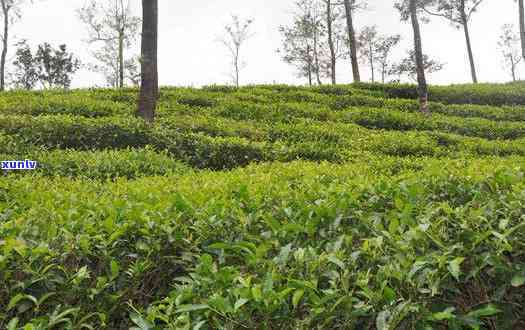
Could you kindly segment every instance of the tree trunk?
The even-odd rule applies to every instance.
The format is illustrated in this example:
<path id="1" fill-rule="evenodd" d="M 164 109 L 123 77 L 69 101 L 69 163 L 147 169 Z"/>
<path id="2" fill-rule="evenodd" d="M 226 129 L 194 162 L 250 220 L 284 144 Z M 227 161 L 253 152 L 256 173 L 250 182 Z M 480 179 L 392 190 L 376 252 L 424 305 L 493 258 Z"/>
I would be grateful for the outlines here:
<path id="1" fill-rule="evenodd" d="M 373 53 L 373 49 L 371 44 L 370 42 L 369 53 L 370 51 L 369 59 L 371 71 L 371 78 L 373 84 L 375 81 L 374 61 Z"/>
<path id="2" fill-rule="evenodd" d="M 6 1 L 2 0 L 1 2 L 4 22 L 3 45 L 0 62 L 0 91 L 5 91 L 5 71 L 6 59 L 8 48 L 9 26 L 9 12 L 10 8 Z"/>
<path id="3" fill-rule="evenodd" d="M 464 9 L 464 1 L 461 10 L 461 18 L 465 36 L 467 46 L 467 50 L 469 59 L 471 74 L 473 83 L 477 83 L 478 82 L 477 77 L 472 48 L 469 30 L 468 25 L 468 21 L 467 16 Z"/>
<path id="4" fill-rule="evenodd" d="M 525 59 L 525 5 L 523 4 L 523 0 L 518 0 L 519 4 L 520 20 L 520 26 L 521 46 L 521 53 L 523 57 L 524 61 Z"/>
<path id="5" fill-rule="evenodd" d="M 422 47 L 421 33 L 418 19 L 417 14 L 417 0 L 410 0 L 409 7 L 410 5 L 410 13 L 414 36 L 414 46 L 416 62 L 416 66 L 418 86 L 418 92 L 420 104 L 420 111 L 425 114 L 428 113 L 428 88 L 425 75 L 424 63 Z"/>
<path id="6" fill-rule="evenodd" d="M 235 78 L 235 84 L 238 89 L 239 87 L 239 52 L 239 48 L 237 47 L 235 56 L 234 60 Z"/>
<path id="7" fill-rule="evenodd" d="M 331 0 L 325 0 L 326 6 L 327 31 L 329 48 L 330 50 L 330 62 L 331 68 L 330 66 L 331 81 L 334 86 L 336 83 L 336 60 L 335 47 L 333 39 L 332 23 L 332 9 Z"/>
<path id="8" fill-rule="evenodd" d="M 119 33 L 118 42 L 119 43 L 118 48 L 119 54 L 118 52 L 119 62 L 119 80 L 118 85 L 119 89 L 124 87 L 124 31 L 120 29 Z"/>
<path id="9" fill-rule="evenodd" d="M 312 69 L 313 67 L 312 62 L 311 49 L 309 44 L 307 47 L 308 60 L 307 65 L 308 66 L 307 69 L 308 83 L 311 88 L 312 85 Z"/>
<path id="10" fill-rule="evenodd" d="M 154 47 L 155 52 L 154 71 L 154 89 L 156 101 L 159 99 L 160 95 L 159 83 L 158 66 L 158 27 L 159 23 L 158 18 L 158 0 L 155 0 L 155 4 L 154 9 L 155 7 L 154 21 L 155 30 Z"/>
<path id="11" fill-rule="evenodd" d="M 158 95 L 158 80 L 157 57 L 158 19 L 158 0 L 142 0 L 143 12 L 142 32 L 141 51 L 141 85 L 138 103 L 137 115 L 149 123 L 153 123 L 155 115 L 155 111 Z"/>
<path id="12" fill-rule="evenodd" d="M 516 73 L 516 68 L 518 63 L 515 63 L 514 60 L 512 53 L 510 57 L 511 65 L 511 70 L 513 81 L 514 82 L 518 81 L 517 80 Z"/>
<path id="13" fill-rule="evenodd" d="M 354 82 L 360 82 L 360 77 L 358 61 L 357 54 L 357 44 L 355 34 L 355 30 L 353 24 L 352 8 L 349 0 L 344 0 L 345 9 L 346 13 L 347 25 L 348 34 L 350 45 L 350 53 L 352 69 L 354 80 Z"/>
<path id="14" fill-rule="evenodd" d="M 313 39 L 314 45 L 313 44 L 314 50 L 314 59 L 315 71 L 317 83 L 318 85 L 322 85 L 322 83 L 320 77 L 320 67 L 318 53 L 318 38 L 317 29 L 314 33 L 314 41 Z"/>
<path id="15" fill-rule="evenodd" d="M 308 84 L 311 88 L 312 84 L 312 74 L 311 67 L 312 67 L 310 63 L 308 65 Z"/>

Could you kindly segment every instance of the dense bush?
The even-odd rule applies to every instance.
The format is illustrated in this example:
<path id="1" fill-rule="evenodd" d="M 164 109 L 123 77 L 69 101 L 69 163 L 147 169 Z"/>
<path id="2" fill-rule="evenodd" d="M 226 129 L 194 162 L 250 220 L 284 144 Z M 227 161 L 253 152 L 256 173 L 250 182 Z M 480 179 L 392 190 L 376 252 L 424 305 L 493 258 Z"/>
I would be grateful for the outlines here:
<path id="1" fill-rule="evenodd" d="M 309 87 L 279 85 L 238 87 L 212 86 L 201 89 L 171 87 L 161 89 L 156 123 L 151 127 L 132 117 L 137 89 L 12 92 L 0 94 L 0 160 L 33 159 L 41 165 L 36 171 L 2 171 L 0 179 L 0 329 L 298 329 L 525 329 L 524 207 L 525 121 L 522 84 L 432 87 L 431 117 L 419 114 L 417 101 L 403 98 L 413 96 L 414 86 L 357 84 L 352 85 Z"/>
<path id="2" fill-rule="evenodd" d="M 386 324 L 390 327 L 464 327 L 491 324 L 504 329 L 522 326 L 525 264 L 521 247 L 525 234 L 522 218 L 524 172 L 511 168 L 524 159 L 459 161 L 411 160 L 419 166 L 408 166 L 407 162 L 384 158 L 348 165 L 298 163 L 265 165 L 223 173 L 194 173 L 180 176 L 100 183 L 66 179 L 20 178 L 0 182 L 0 203 L 8 208 L 2 213 L 0 275 L 0 327 L 9 324 L 49 327 L 59 314 L 66 324 L 99 328 L 157 327 L 252 328 L 347 328 L 347 324 L 355 328 Z"/>
<path id="3" fill-rule="evenodd" d="M 442 86 L 431 86 L 429 90 L 429 98 L 433 101 L 452 104 L 474 104 L 499 106 L 504 105 L 525 105 L 525 84 L 520 83 L 514 84 L 473 84 Z M 359 83 L 354 85 L 357 88 L 368 90 L 383 92 L 387 97 L 398 98 L 406 98 L 417 99 L 417 90 L 415 85 L 403 84 L 381 84 Z"/>
<path id="4" fill-rule="evenodd" d="M 10 175 L 27 175 L 37 173 L 46 176 L 54 176 L 73 177 L 93 179 L 113 179 L 121 177 L 130 178 L 160 175 L 169 175 L 189 172 L 190 168 L 175 160 L 167 154 L 156 152 L 150 148 L 140 149 L 107 150 L 95 151 L 59 150 L 45 151 L 34 148 L 32 150 L 24 152 L 0 154 L 0 159 L 6 160 L 17 159 L 29 159 L 37 162 L 37 169 L 31 172 L 27 171 L 19 172 L 15 171 L 5 172 Z"/>
<path id="5" fill-rule="evenodd" d="M 66 97 L 62 95 L 25 95 L 21 95 L 0 97 L 0 113 L 5 115 L 10 114 L 25 114 L 32 115 L 49 114 L 67 114 L 88 117 L 97 117 L 121 115 L 130 115 L 133 113 L 128 105 L 112 101 L 104 100 L 95 100 L 91 97 L 78 95 Z"/>
<path id="6" fill-rule="evenodd" d="M 0 131 L 10 135 L 15 135 L 31 144 L 53 148 L 72 148 L 84 150 L 106 148 L 142 147 L 148 143 L 146 128 L 142 121 L 133 118 L 123 117 L 105 117 L 101 119 L 95 119 L 66 115 L 47 115 L 34 117 L 26 116 L 6 116 L 0 115 Z"/>
<path id="7" fill-rule="evenodd" d="M 497 122 L 479 118 L 453 118 L 437 114 L 430 116 L 405 112 L 393 111 L 386 111 L 380 108 L 358 108 L 346 112 L 347 120 L 369 128 L 377 128 L 395 130 L 417 130 L 440 131 L 454 133 L 466 136 L 482 137 L 488 139 L 517 139 L 525 136 L 525 123 L 517 122 Z"/>
<path id="8" fill-rule="evenodd" d="M 522 131 L 494 122 L 485 123 L 480 119 L 469 119 L 462 122 L 451 122 L 436 115 L 431 119 L 415 114 L 367 109 L 340 112 L 340 121 L 322 121 L 310 119 L 285 115 L 276 109 L 275 114 L 265 113 L 271 118 L 280 118 L 272 122 L 239 121 L 206 115 L 184 116 L 169 116 L 159 119 L 158 125 L 153 128 L 147 128 L 139 120 L 116 117 L 107 117 L 96 119 L 67 116 L 6 116 L 0 124 L 0 131 L 6 133 L 3 153 L 9 154 L 32 146 L 48 148 L 71 148 L 81 150 L 126 149 L 124 148 L 150 146 L 159 151 L 168 151 L 171 157 L 199 168 L 228 169 L 258 161 L 306 159 L 318 161 L 325 160 L 341 162 L 351 159 L 353 153 L 362 152 L 400 156 L 448 156 L 461 157 L 465 155 L 525 155 L 525 145 L 520 138 L 513 141 L 491 141 L 463 136 L 482 136 L 489 139 L 506 138 L 518 138 Z M 352 123 L 374 128 L 372 130 L 360 127 Z M 380 131 L 376 128 L 390 129 L 390 131 Z"/>
<path id="9" fill-rule="evenodd" d="M 445 104 L 434 102 L 429 102 L 430 113 L 437 113 L 445 115 L 461 117 L 477 117 L 491 120 L 512 121 L 525 121 L 525 106 L 505 106 L 499 107 L 483 105 L 461 104 Z M 336 110 L 343 110 L 349 107 L 363 107 L 380 108 L 386 110 L 391 109 L 410 112 L 419 112 L 419 104 L 417 100 L 400 99 L 380 98 L 363 95 L 354 95 L 346 97 L 338 97 L 332 100 L 330 104 L 331 109 Z"/>
<path id="10" fill-rule="evenodd" d="M 239 137 L 210 137 L 202 134 L 194 133 L 181 133 L 159 129 L 152 133 L 151 140 L 152 145 L 159 149 L 168 151 L 175 158 L 185 161 L 193 166 L 198 168 L 223 169 L 228 169 L 249 164 L 250 162 L 264 160 L 264 144 L 255 143 Z"/>

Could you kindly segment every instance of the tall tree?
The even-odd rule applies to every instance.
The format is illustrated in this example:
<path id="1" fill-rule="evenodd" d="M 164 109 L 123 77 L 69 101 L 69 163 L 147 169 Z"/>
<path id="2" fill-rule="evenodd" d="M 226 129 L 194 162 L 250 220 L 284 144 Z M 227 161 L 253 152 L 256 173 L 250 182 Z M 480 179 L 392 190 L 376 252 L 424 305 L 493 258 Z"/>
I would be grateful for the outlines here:
<path id="1" fill-rule="evenodd" d="M 357 41 L 356 34 L 354 26 L 354 20 L 353 16 L 356 9 L 360 8 L 365 3 L 358 4 L 356 0 L 344 0 L 345 14 L 347 25 L 348 38 L 350 50 L 350 55 L 354 82 L 360 82 L 360 76 L 358 59 L 357 50 Z"/>
<path id="2" fill-rule="evenodd" d="M 414 53 L 418 86 L 418 92 L 420 104 L 420 111 L 423 113 L 429 113 L 428 106 L 428 87 L 426 79 L 424 62 L 424 58 L 422 46 L 422 39 L 418 14 L 420 13 L 421 9 L 425 10 L 427 5 L 433 0 L 403 0 L 395 4 L 395 6 L 400 12 L 402 21 L 406 21 L 410 20 L 412 26 L 414 38 Z"/>
<path id="3" fill-rule="evenodd" d="M 347 45 L 348 41 L 345 36 L 345 31 L 343 19 L 345 15 L 341 5 L 333 0 L 321 0 L 324 14 L 324 20 L 323 24 L 324 30 L 323 34 L 326 38 L 327 51 L 328 57 L 324 60 L 320 60 L 320 64 L 323 69 L 325 75 L 330 78 L 332 84 L 336 84 L 337 70 L 337 61 L 342 58 L 346 58 L 348 56 Z"/>
<path id="4" fill-rule="evenodd" d="M 334 14 L 334 10 L 332 0 L 322 0 L 325 4 L 325 17 L 326 21 L 327 35 L 328 45 L 330 53 L 330 65 L 329 69 L 331 81 L 332 84 L 336 85 L 336 67 L 337 63 L 335 39 L 334 34 L 334 23 L 337 18 L 336 18 Z"/>
<path id="5" fill-rule="evenodd" d="M 155 115 L 155 111 L 159 92 L 158 87 L 158 67 L 157 63 L 158 41 L 158 0 L 142 0 L 142 11 L 143 9 L 142 22 L 141 53 L 141 83 L 138 101 L 137 115 L 149 123 L 153 123 Z"/>
<path id="6" fill-rule="evenodd" d="M 476 69 L 470 34 L 469 25 L 472 15 L 476 12 L 480 5 L 485 0 L 435 0 L 431 10 L 423 6 L 423 8 L 428 14 L 445 18 L 458 27 L 462 27 L 464 32 L 470 66 L 470 69 L 473 83 L 477 83 L 478 79 Z"/>
<path id="7" fill-rule="evenodd" d="M 0 57 L 0 91 L 5 91 L 5 79 L 6 71 L 5 69 L 9 44 L 10 30 L 11 26 L 19 19 L 21 18 L 21 9 L 22 5 L 27 1 L 24 0 L 0 0 L 1 11 L 0 13 L 3 19 L 3 29 L 2 33 L 0 37 L 2 41 L 2 51 Z"/>
<path id="8" fill-rule="evenodd" d="M 414 47 L 416 67 L 418 86 L 418 91 L 420 102 L 420 110 L 424 113 L 428 113 L 428 88 L 425 74 L 424 65 L 424 60 L 422 48 L 422 41 L 421 36 L 420 27 L 417 14 L 417 0 L 410 0 L 409 6 L 410 10 L 410 17 L 414 33 Z"/>
<path id="9" fill-rule="evenodd" d="M 517 69 L 518 65 L 523 59 L 521 52 L 519 48 L 520 38 L 514 31 L 514 26 L 510 24 L 505 24 L 502 28 L 502 33 L 499 40 L 498 45 L 502 53 L 503 59 L 504 59 L 503 63 L 505 68 L 508 68 L 511 74 L 513 81 L 517 81 Z"/>
<path id="10" fill-rule="evenodd" d="M 315 72 L 317 83 L 318 85 L 322 85 L 321 76 L 321 68 L 322 66 L 321 61 L 323 50 L 323 43 L 321 39 L 323 35 L 322 23 L 321 22 L 319 12 L 317 7 L 314 2 L 314 6 L 312 8 L 312 22 L 314 27 L 312 36 L 313 40 L 313 45 L 314 65 L 316 69 Z"/>
<path id="11" fill-rule="evenodd" d="M 220 37 L 219 41 L 226 47 L 230 54 L 232 68 L 231 77 L 236 87 L 239 87 L 240 83 L 240 72 L 246 65 L 246 63 L 242 61 L 242 55 L 241 50 L 245 44 L 253 35 L 251 31 L 251 27 L 253 23 L 253 19 L 242 19 L 238 16 L 232 14 L 232 22 L 225 26 L 225 35 Z"/>
<path id="12" fill-rule="evenodd" d="M 87 41 L 90 44 L 102 44 L 94 53 L 95 58 L 98 60 L 99 64 L 90 66 L 94 70 L 104 74 L 108 83 L 114 87 L 122 88 L 125 84 L 127 62 L 131 61 L 126 58 L 125 54 L 133 44 L 137 36 L 140 25 L 140 18 L 132 14 L 129 0 L 108 0 L 104 1 L 90 0 L 82 8 L 77 11 L 81 21 L 87 25 L 89 32 L 89 37 Z"/>
<path id="13" fill-rule="evenodd" d="M 295 14 L 293 23 L 289 26 L 280 26 L 279 29 L 283 38 L 283 45 L 278 51 L 286 63 L 294 65 L 297 69 L 299 77 L 307 77 L 309 85 L 313 85 L 315 78 L 320 85 L 320 51 L 322 48 L 319 44 L 319 38 L 322 27 L 321 20 L 318 14 L 315 2 L 311 0 L 300 0 L 295 3 L 297 10 Z"/>
<path id="14" fill-rule="evenodd" d="M 518 7 L 519 15 L 519 26 L 520 32 L 521 46 L 522 56 L 525 61 L 525 9 L 524 0 L 518 0 L 518 4 L 519 8 Z"/>

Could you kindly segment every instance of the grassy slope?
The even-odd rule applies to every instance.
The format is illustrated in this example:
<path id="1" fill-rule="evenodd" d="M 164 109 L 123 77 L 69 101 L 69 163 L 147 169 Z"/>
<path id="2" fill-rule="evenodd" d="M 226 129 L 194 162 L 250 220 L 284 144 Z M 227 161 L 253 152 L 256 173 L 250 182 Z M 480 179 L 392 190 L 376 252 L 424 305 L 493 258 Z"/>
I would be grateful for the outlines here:
<path id="1" fill-rule="evenodd" d="M 363 328 L 430 327 L 435 328 L 524 327 L 523 300 L 525 289 L 523 167 L 525 159 L 525 102 L 522 85 L 458 86 L 433 88 L 432 117 L 421 117 L 410 97 L 414 86 L 361 85 L 307 88 L 287 86 L 254 86 L 239 90 L 214 85 L 200 90 L 170 88 L 162 90 L 158 123 L 151 129 L 132 118 L 135 90 L 101 90 L 33 93 L 11 92 L 0 96 L 0 159 L 32 158 L 42 165 L 35 173 L 6 173 L 0 180 L 0 326 L 46 328 L 58 323 L 61 327 L 154 328 Z"/>

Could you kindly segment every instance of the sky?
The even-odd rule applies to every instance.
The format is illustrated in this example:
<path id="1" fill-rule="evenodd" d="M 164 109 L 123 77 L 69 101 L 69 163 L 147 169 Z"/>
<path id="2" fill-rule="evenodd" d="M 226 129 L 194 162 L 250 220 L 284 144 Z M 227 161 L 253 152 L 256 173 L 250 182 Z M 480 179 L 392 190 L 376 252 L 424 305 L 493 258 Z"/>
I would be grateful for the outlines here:
<path id="1" fill-rule="evenodd" d="M 277 52 L 282 42 L 278 27 L 292 22 L 295 0 L 194 0 L 190 1 L 168 0 L 159 0 L 159 77 L 161 86 L 197 86 L 230 83 L 228 52 L 218 40 L 233 14 L 254 19 L 253 28 L 254 35 L 245 45 L 243 51 L 246 67 L 241 73 L 241 84 L 268 83 L 305 84 L 305 78 L 298 78 L 293 67 L 283 62 Z M 11 46 L 21 39 L 27 39 L 31 45 L 47 42 L 56 45 L 64 43 L 85 63 L 94 62 L 90 52 L 92 48 L 84 42 L 87 36 L 87 30 L 79 20 L 76 11 L 86 0 L 41 0 L 24 7 L 22 19 L 12 27 Z M 511 23 L 517 26 L 518 16 L 517 3 L 512 0 L 485 0 L 478 12 L 473 16 L 470 28 L 479 80 L 483 82 L 501 82 L 510 80 L 510 75 L 502 66 L 502 56 L 496 45 L 504 23 Z M 429 75 L 430 84 L 470 83 L 470 71 L 463 32 L 450 25 L 446 20 L 437 17 L 422 26 L 424 52 L 447 65 L 442 71 Z M 393 54 L 393 59 L 401 59 L 412 44 L 411 25 L 400 22 L 398 13 L 393 7 L 394 0 L 369 0 L 369 9 L 356 14 L 355 23 L 358 30 L 370 25 L 376 25 L 382 34 L 401 34 L 403 39 L 401 44 Z M 83 69 L 74 76 L 73 87 L 104 86 L 104 78 L 99 74 Z M 342 59 L 338 64 L 337 78 L 339 83 L 348 83 L 352 81 L 350 61 Z M 370 79 L 369 69 L 361 64 L 362 80 Z M 135 13 L 140 14 L 140 0 L 131 0 Z M 521 65 L 519 76 L 525 79 L 525 65 Z M 9 60 L 13 61 L 14 47 L 10 47 Z M 134 52 L 139 52 L 138 42 Z"/>

